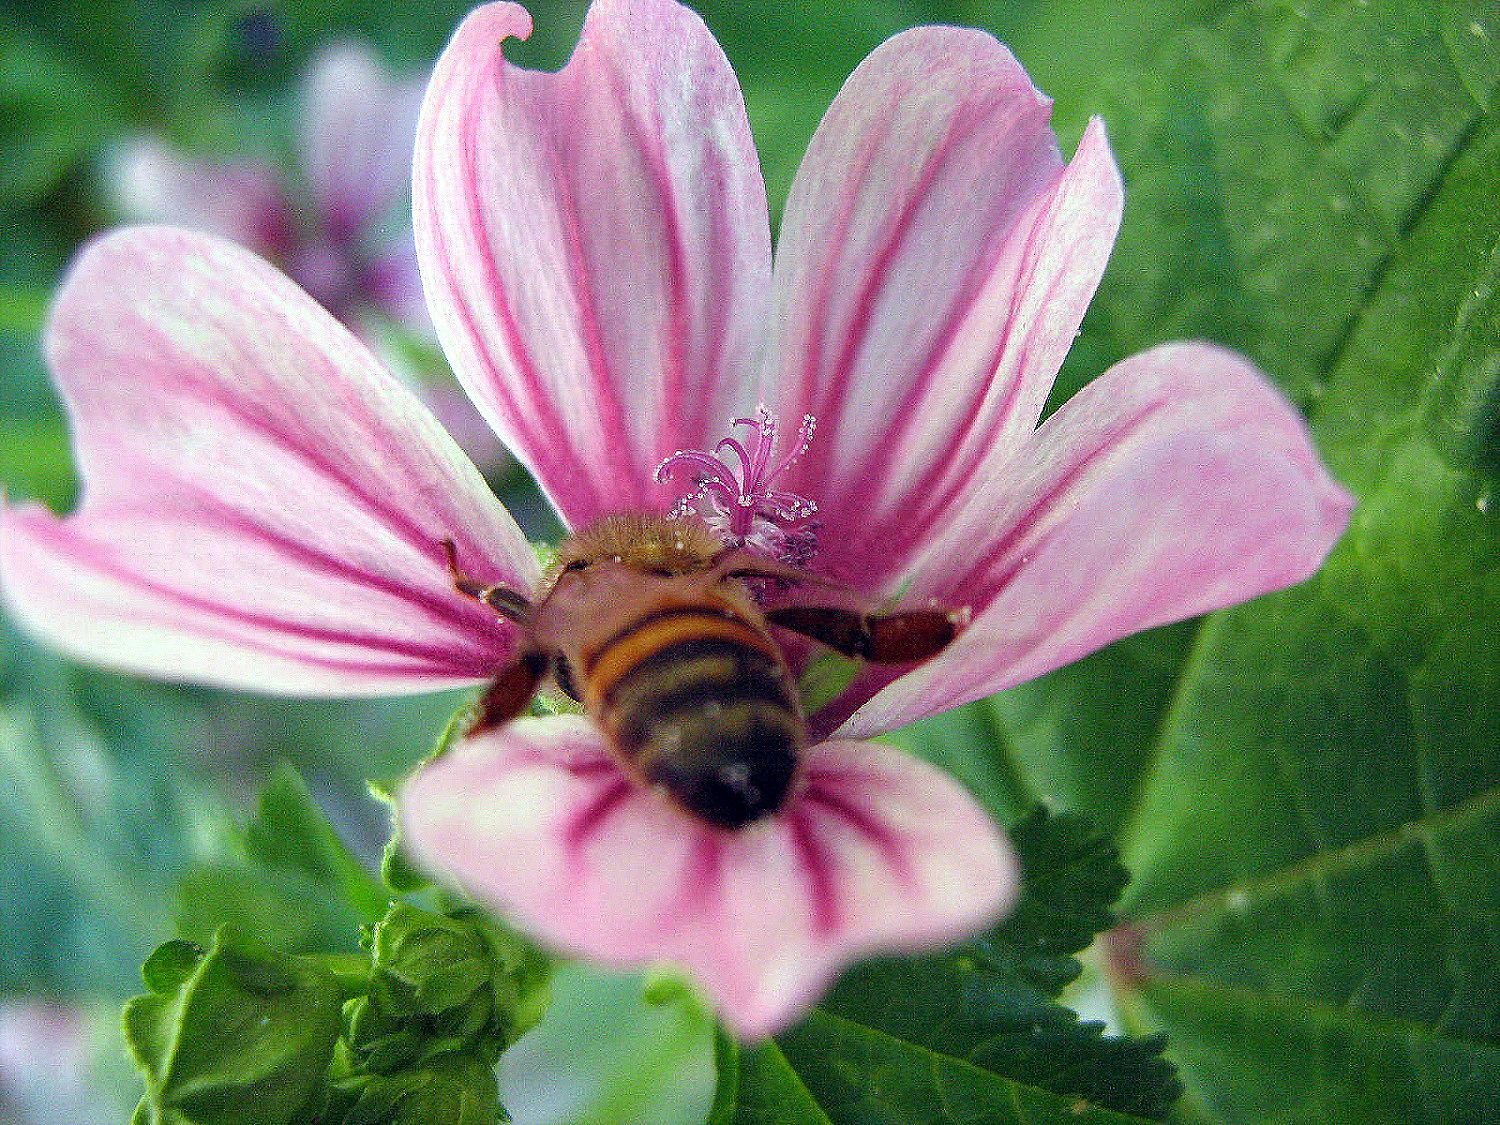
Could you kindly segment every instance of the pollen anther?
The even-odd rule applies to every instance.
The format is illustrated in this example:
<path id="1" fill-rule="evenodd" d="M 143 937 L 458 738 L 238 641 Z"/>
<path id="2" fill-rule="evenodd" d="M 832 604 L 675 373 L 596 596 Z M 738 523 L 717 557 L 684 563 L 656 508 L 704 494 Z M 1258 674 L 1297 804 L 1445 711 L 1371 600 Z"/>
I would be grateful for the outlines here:
<path id="1" fill-rule="evenodd" d="M 748 427 L 752 434 L 746 443 L 732 436 L 719 440 L 712 453 L 701 450 L 679 450 L 663 460 L 654 472 L 657 483 L 666 483 L 680 466 L 692 474 L 694 490 L 680 497 L 670 513 L 674 519 L 697 514 L 732 547 L 750 547 L 792 565 L 803 566 L 816 550 L 816 527 L 806 523 L 818 510 L 814 500 L 773 486 L 808 450 L 817 422 L 811 414 L 803 415 L 795 448 L 772 467 L 778 427 L 772 412 L 762 403 L 753 418 L 732 418 L 731 427 Z"/>

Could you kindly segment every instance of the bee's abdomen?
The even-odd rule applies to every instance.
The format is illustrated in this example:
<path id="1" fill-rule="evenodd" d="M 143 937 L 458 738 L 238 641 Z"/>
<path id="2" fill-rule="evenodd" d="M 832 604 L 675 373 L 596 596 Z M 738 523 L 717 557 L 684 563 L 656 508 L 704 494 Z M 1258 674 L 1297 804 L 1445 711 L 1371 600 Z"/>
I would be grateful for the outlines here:
<path id="1" fill-rule="evenodd" d="M 737 615 L 710 607 L 674 607 L 644 616 L 599 646 L 588 661 L 589 701 L 620 753 L 647 782 L 662 785 L 679 805 L 716 826 L 735 829 L 780 809 L 791 786 L 805 730 L 786 669 L 771 640 Z"/>

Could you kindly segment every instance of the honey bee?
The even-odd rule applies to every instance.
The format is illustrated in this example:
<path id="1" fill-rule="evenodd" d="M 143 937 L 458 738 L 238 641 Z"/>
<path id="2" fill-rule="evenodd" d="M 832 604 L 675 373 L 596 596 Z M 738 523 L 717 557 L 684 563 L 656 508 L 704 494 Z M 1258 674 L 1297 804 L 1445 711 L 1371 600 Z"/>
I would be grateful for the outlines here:
<path id="1" fill-rule="evenodd" d="M 793 605 L 763 611 L 751 585 L 829 585 L 801 571 L 726 546 L 708 527 L 692 519 L 612 515 L 564 542 L 534 597 L 477 581 L 461 571 L 451 539 L 442 543 L 455 588 L 520 627 L 522 643 L 515 661 L 501 671 L 479 701 L 471 733 L 493 728 L 521 714 L 549 674 L 564 693 L 581 703 L 604 732 L 616 759 L 635 780 L 659 789 L 682 810 L 720 829 L 738 829 L 781 810 L 797 784 L 799 757 L 809 738 L 794 676 L 769 627 L 788 628 L 847 656 L 883 662 L 917 662 L 938 653 L 958 629 L 958 616 L 935 610 L 871 615 L 832 606 Z"/>

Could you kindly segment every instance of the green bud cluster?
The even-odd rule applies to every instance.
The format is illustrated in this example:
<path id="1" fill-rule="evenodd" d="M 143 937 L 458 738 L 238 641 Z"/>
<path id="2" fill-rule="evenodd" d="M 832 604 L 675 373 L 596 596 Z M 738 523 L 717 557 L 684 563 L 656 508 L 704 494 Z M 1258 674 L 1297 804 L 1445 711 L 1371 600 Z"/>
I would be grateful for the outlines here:
<path id="1" fill-rule="evenodd" d="M 371 956 L 368 990 L 344 1005 L 345 1032 L 335 1051 L 326 1122 L 330 1125 L 384 1125 L 388 1122 L 450 1122 L 454 1125 L 490 1125 L 500 1119 L 494 1067 L 502 1052 L 539 1019 L 546 1002 L 547 962 L 497 924 L 475 912 L 441 914 L 395 902 L 384 918 L 367 932 L 364 943 Z"/>
<path id="2" fill-rule="evenodd" d="M 331 1086 L 328 1105 L 316 1125 L 494 1125 L 511 1120 L 500 1105 L 494 1062 L 488 1062 L 478 1053 L 445 1053 L 417 1066 L 387 1074 L 346 1075 Z"/>
<path id="3" fill-rule="evenodd" d="M 495 1068 L 502 1051 L 539 1020 L 548 1000 L 549 961 L 517 937 L 477 912 L 436 913 L 397 901 L 364 935 L 365 955 L 294 955 L 272 950 L 225 926 L 209 950 L 179 939 L 157 948 L 142 969 L 149 993 L 130 1000 L 124 1011 L 124 1034 L 147 1089 L 131 1125 L 494 1125 L 507 1119 L 500 1105 Z"/>
<path id="4" fill-rule="evenodd" d="M 171 941 L 157 949 L 142 969 L 149 993 L 129 1000 L 122 1015 L 125 1037 L 134 1062 L 143 1075 L 147 1091 L 132 1119 L 132 1125 L 293 1125 L 315 1120 L 340 1024 L 341 989 L 334 973 L 316 958 L 279 954 L 224 926 L 208 950 L 187 941 Z"/>

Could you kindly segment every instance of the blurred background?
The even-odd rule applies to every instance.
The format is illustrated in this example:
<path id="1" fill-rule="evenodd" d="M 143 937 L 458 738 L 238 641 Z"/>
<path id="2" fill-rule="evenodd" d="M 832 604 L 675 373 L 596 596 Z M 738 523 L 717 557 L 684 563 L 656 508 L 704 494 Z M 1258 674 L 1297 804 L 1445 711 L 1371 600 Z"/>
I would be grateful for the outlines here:
<path id="1" fill-rule="evenodd" d="M 1481 1121 L 1500 1081 L 1500 933 L 1496 609 L 1500 602 L 1492 483 L 1500 471 L 1500 350 L 1496 304 L 1495 15 L 1487 3 L 979 2 L 760 3 L 708 0 L 696 4 L 740 74 L 776 220 L 807 138 L 848 72 L 888 35 L 923 22 L 984 26 L 1008 43 L 1055 103 L 1055 126 L 1069 154 L 1091 114 L 1104 114 L 1125 173 L 1129 202 L 1116 256 L 1054 395 L 1054 405 L 1115 360 L 1163 339 L 1205 336 L 1248 352 L 1307 413 L 1335 472 L 1362 500 L 1354 528 L 1323 576 L 1300 591 L 1124 642 L 1093 659 L 909 733 L 901 741 L 957 771 L 1004 822 L 1035 799 L 1089 813 L 1117 839 L 1136 875 L 1124 915 L 1154 938 L 1160 977 L 1114 998 L 1126 1025 L 1167 1028 L 1189 1089 L 1183 1121 Z M 535 538 L 557 530 L 525 476 L 472 425 L 422 324 L 382 271 L 407 234 L 399 199 L 354 232 L 338 229 L 302 136 L 327 52 L 357 46 L 361 79 L 393 95 L 421 79 L 470 5 L 452 0 L 189 3 L 164 0 L 0 0 L 0 471 L 6 495 L 66 510 L 76 495 L 67 432 L 38 347 L 50 295 L 77 246 L 99 230 L 135 218 L 230 222 L 200 213 L 204 199 L 237 200 L 270 224 L 246 232 L 357 325 L 440 411 Z M 356 853 L 376 861 L 389 826 L 364 779 L 398 777 L 429 750 L 455 698 L 348 704 L 292 702 L 146 683 L 75 667 L 0 622 L 0 1121 L 124 1122 L 139 1093 L 114 1028 L 146 953 L 180 926 L 179 892 L 266 917 L 293 943 L 329 923 L 296 885 L 256 893 L 238 830 L 273 764 L 292 761 Z M 568 969 L 549 1019 L 504 1061 L 507 1104 L 519 1123 L 702 1121 L 712 1089 L 712 1029 L 696 1007 L 645 1001 L 638 981 Z M 575 42 L 586 4 L 532 2 L 536 35 L 508 53 L 528 66 L 559 67 Z"/>

